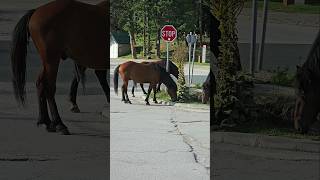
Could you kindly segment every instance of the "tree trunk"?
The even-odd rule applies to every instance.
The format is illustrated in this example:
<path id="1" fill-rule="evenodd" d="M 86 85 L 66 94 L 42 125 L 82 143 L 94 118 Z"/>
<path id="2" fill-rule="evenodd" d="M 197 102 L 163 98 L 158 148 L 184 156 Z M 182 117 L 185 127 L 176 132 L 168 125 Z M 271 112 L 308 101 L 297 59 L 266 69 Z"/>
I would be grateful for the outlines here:
<path id="1" fill-rule="evenodd" d="M 144 5 L 143 21 L 143 57 L 147 56 L 146 55 L 146 17 L 147 19 L 146 14 L 146 9 Z"/>
<path id="2" fill-rule="evenodd" d="M 151 46 L 150 27 L 149 16 L 148 18 L 149 14 L 148 12 L 147 17 L 147 35 L 148 33 L 147 40 L 147 58 L 150 58 L 150 51 L 151 47 L 149 46 Z"/>
<path id="3" fill-rule="evenodd" d="M 130 39 L 131 51 L 132 57 L 133 59 L 137 59 L 136 51 L 135 46 L 136 45 L 135 40 L 135 33 L 131 30 L 130 32 L 129 30 Z"/>
<path id="4" fill-rule="evenodd" d="M 160 48 L 161 36 L 160 38 L 161 34 L 161 29 L 162 28 L 158 27 L 157 34 L 156 49 L 156 51 L 157 59 L 158 57 L 160 60 L 161 56 L 160 58 L 161 54 Z"/>
<path id="5" fill-rule="evenodd" d="M 203 34 L 202 19 L 203 18 L 202 11 L 202 0 L 200 0 L 199 3 L 199 19 L 198 17 L 199 25 L 199 29 L 200 33 L 199 31 L 200 35 L 199 41 L 200 43 L 200 47 L 202 47 L 203 43 L 203 37 L 202 39 Z"/>

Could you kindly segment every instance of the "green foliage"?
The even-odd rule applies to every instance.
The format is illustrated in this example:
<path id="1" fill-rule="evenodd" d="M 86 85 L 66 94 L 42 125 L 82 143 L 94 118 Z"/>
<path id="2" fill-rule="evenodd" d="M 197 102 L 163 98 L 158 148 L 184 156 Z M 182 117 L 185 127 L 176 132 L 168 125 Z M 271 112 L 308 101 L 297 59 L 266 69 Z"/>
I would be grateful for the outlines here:
<path id="1" fill-rule="evenodd" d="M 292 74 L 288 72 L 288 68 L 286 68 L 282 69 L 278 67 L 274 74 L 273 74 L 271 78 L 272 78 L 271 81 L 274 84 L 284 86 L 290 86 L 290 87 L 294 85 L 295 76 Z"/>
<path id="2" fill-rule="evenodd" d="M 320 3 L 315 3 L 311 5 L 309 4 L 293 4 L 288 6 L 284 5 L 282 1 L 278 2 L 269 2 L 269 6 L 268 6 L 270 11 L 284 12 L 291 13 L 300 13 L 315 14 L 319 14 L 320 10 Z M 248 1 L 244 3 L 246 8 L 251 8 L 252 6 L 252 1 Z M 262 10 L 263 8 L 263 1 L 258 1 L 257 6 L 258 4 L 258 9 Z"/>
<path id="3" fill-rule="evenodd" d="M 175 62 L 178 68 L 179 72 L 179 77 L 177 83 L 177 90 L 178 100 L 180 101 L 184 101 L 188 99 L 188 97 L 189 91 L 187 86 L 186 85 L 184 73 L 184 62 L 186 58 L 187 60 L 187 48 L 183 46 L 177 46 L 174 51 L 173 54 L 173 62 Z"/>
<path id="4" fill-rule="evenodd" d="M 233 109 L 234 104 L 237 100 L 236 93 L 236 87 L 235 83 L 236 79 L 236 71 L 234 61 L 234 55 L 236 51 L 234 44 L 235 39 L 234 39 L 234 32 L 236 32 L 236 16 L 234 13 L 236 6 L 231 6 L 230 0 L 228 1 L 214 1 L 214 5 L 215 9 L 213 11 L 214 14 L 220 22 L 219 28 L 221 32 L 221 41 L 220 39 L 221 44 L 220 48 L 221 54 L 218 60 L 218 64 L 219 70 L 217 76 L 217 93 L 215 99 L 215 104 L 221 109 L 226 110 Z"/>

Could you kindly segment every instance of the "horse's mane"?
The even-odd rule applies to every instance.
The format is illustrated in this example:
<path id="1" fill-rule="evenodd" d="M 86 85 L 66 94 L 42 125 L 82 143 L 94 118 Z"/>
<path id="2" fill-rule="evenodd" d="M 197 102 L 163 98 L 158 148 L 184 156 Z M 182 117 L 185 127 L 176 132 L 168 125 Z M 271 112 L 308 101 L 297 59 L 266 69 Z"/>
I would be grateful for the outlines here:
<path id="1" fill-rule="evenodd" d="M 170 73 L 176 77 L 177 79 L 179 75 L 178 68 L 172 61 L 169 61 L 169 63 Z M 167 60 L 163 59 L 157 62 L 160 62 L 158 63 L 161 67 L 166 68 L 166 61 Z"/>
<path id="2" fill-rule="evenodd" d="M 167 70 L 166 69 L 157 64 L 155 64 L 156 68 L 159 70 L 160 74 L 161 82 L 165 84 L 167 88 L 171 89 L 175 89 L 176 91 L 177 87 L 177 86 L 173 79 L 171 77 L 169 73 L 165 71 Z"/>

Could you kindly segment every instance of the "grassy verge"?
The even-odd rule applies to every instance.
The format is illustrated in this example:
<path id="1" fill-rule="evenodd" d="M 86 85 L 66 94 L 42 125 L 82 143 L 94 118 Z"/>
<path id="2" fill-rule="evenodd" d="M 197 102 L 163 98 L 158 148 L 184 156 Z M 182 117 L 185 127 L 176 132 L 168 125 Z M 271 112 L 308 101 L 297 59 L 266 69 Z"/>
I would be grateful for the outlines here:
<path id="1" fill-rule="evenodd" d="M 216 131 L 225 132 L 230 131 L 235 132 L 248 133 L 263 134 L 261 135 L 276 136 L 285 137 L 297 139 L 307 139 L 311 140 L 320 141 L 320 136 L 305 134 L 301 134 L 296 132 L 293 128 L 279 127 L 275 127 L 270 125 L 268 126 L 261 124 L 255 123 L 251 123 L 253 124 L 243 124 L 242 126 L 238 126 L 233 128 L 225 128 L 220 130 L 216 130 Z"/>
<path id="2" fill-rule="evenodd" d="M 282 12 L 293 13 L 297 13 L 316 14 L 320 14 L 320 3 L 319 3 L 315 5 L 309 5 L 297 4 L 285 6 L 282 2 L 269 2 L 269 10 L 273 11 Z M 251 8 L 252 6 L 252 1 L 246 1 L 244 7 L 247 8 Z M 258 1 L 258 9 L 261 10 L 263 9 L 263 1 Z"/>
<path id="3" fill-rule="evenodd" d="M 196 84 L 195 87 L 194 86 L 191 90 L 191 93 L 189 93 L 188 98 L 188 99 L 183 102 L 179 102 L 181 103 L 196 104 L 202 104 L 201 99 L 198 98 L 198 96 L 199 94 L 194 92 L 195 89 L 197 89 L 201 88 L 201 85 L 200 84 Z M 156 94 L 156 97 L 158 101 L 163 101 L 167 102 L 172 100 L 171 99 L 167 92 L 163 90 L 162 90 Z M 153 97 L 153 91 L 150 95 L 150 98 Z"/>

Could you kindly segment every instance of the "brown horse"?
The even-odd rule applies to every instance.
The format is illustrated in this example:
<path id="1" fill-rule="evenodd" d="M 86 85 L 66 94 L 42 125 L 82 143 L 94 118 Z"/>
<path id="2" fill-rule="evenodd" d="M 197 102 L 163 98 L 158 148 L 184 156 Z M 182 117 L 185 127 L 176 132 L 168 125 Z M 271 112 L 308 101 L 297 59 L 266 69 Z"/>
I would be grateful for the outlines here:
<path id="1" fill-rule="evenodd" d="M 63 134 L 69 134 L 68 128 L 62 121 L 59 114 L 55 100 L 56 80 L 60 59 L 72 58 L 76 63 L 88 68 L 92 68 L 102 73 L 109 68 L 108 56 L 109 32 L 108 34 L 109 21 L 108 14 L 109 16 L 108 8 L 109 2 L 105 1 L 96 5 L 91 5 L 72 0 L 56 0 L 32 10 L 28 11 L 19 21 L 14 29 L 13 40 L 13 45 L 11 53 L 12 68 L 13 74 L 13 82 L 16 98 L 20 103 L 24 104 L 26 94 L 25 89 L 26 57 L 28 40 L 30 35 L 39 53 L 43 67 L 40 73 L 36 84 L 38 92 L 39 114 L 38 125 L 45 124 L 48 131 L 51 132 L 59 131 Z M 99 80 L 103 82 L 107 82 L 106 77 L 98 76 Z M 53 119 L 50 120 L 48 113 L 47 102 Z"/>
<path id="2" fill-rule="evenodd" d="M 118 78 L 119 73 L 123 81 L 122 90 L 122 101 L 132 104 L 128 97 L 127 90 L 129 80 L 133 80 L 136 83 L 150 83 L 146 99 L 145 100 L 147 105 L 150 105 L 148 100 L 152 89 L 154 93 L 153 101 L 157 104 L 156 95 L 156 85 L 160 82 L 164 83 L 168 89 L 168 92 L 172 100 L 172 101 L 176 101 L 177 97 L 177 87 L 175 83 L 171 77 L 169 73 L 166 72 L 166 70 L 157 64 L 151 63 L 143 64 L 145 63 L 138 63 L 131 61 L 129 61 L 119 65 L 115 68 L 114 75 L 114 90 L 117 95 L 118 93 Z"/>
<path id="3" fill-rule="evenodd" d="M 178 68 L 173 62 L 169 61 L 169 70 L 170 74 L 172 74 L 176 78 L 178 79 L 179 72 Z M 140 63 L 142 63 L 146 64 L 151 63 L 157 64 L 164 68 L 166 68 L 166 60 L 161 60 L 152 62 L 148 61 L 144 61 Z M 146 91 L 145 91 L 142 83 L 140 83 L 140 86 L 144 94 L 147 94 Z M 162 82 L 158 82 L 160 83 L 157 86 L 157 92 L 161 91 L 160 90 L 160 89 Z M 133 85 L 132 90 L 132 96 L 135 97 L 134 92 L 135 85 L 134 87 Z"/>

